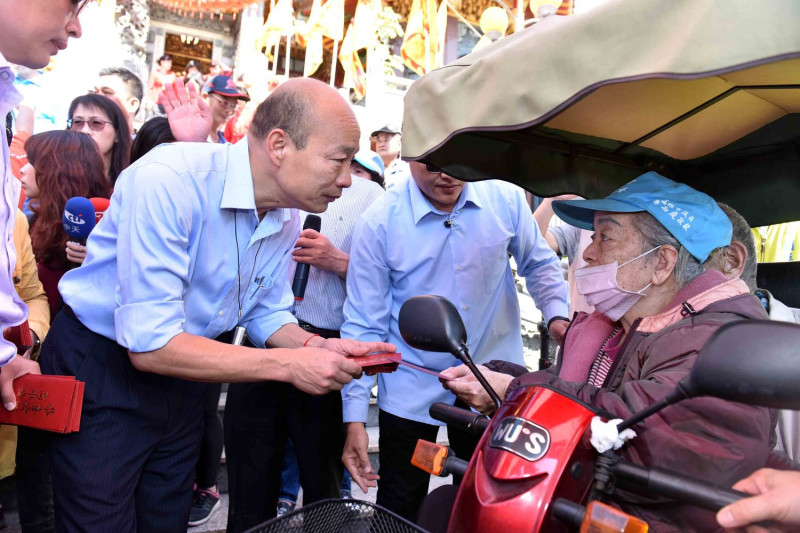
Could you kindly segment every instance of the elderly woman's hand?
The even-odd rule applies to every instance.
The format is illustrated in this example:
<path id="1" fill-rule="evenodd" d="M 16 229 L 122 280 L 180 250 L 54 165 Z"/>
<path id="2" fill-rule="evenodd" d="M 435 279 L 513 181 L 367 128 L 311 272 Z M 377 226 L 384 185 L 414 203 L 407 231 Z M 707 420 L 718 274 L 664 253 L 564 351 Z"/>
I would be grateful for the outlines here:
<path id="1" fill-rule="evenodd" d="M 65 250 L 67 258 L 70 262 L 81 264 L 83 263 L 86 257 L 86 246 L 78 243 L 70 241 L 67 241 Z"/>
<path id="2" fill-rule="evenodd" d="M 443 387 L 457 395 L 460 399 L 483 414 L 491 415 L 496 410 L 496 406 L 489 395 L 480 383 L 465 365 L 461 365 L 443 370 L 441 374 L 448 379 L 443 383 Z M 513 380 L 513 376 L 489 370 L 481 364 L 477 367 L 501 399 L 505 396 L 508 386 Z"/>

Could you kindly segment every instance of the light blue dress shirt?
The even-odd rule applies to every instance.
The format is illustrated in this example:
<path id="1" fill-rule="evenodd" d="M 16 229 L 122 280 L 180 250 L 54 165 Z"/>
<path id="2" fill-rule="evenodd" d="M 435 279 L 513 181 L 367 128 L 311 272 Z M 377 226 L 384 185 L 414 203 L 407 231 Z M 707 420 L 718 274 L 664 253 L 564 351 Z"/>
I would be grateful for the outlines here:
<path id="1" fill-rule="evenodd" d="M 459 310 L 468 333 L 468 348 L 477 364 L 496 359 L 523 364 L 523 353 L 519 304 L 508 255 L 512 254 L 531 294 L 546 319 L 567 315 L 567 294 L 558 260 L 538 230 L 522 190 L 506 182 L 492 181 L 467 184 L 451 214 L 436 210 L 415 184 L 411 178 L 389 190 L 362 214 L 354 232 L 347 281 L 347 297 L 344 308 L 345 321 L 341 336 L 365 341 L 387 341 L 396 345 L 404 360 L 438 371 L 461 363 L 451 355 L 418 351 L 405 344 L 400 336 L 397 323 L 400 307 L 410 297 L 427 294 L 441 295 L 449 299 Z M 452 403 L 456 397 L 444 389 L 435 377 L 401 366 L 394 373 L 379 375 L 378 407 L 394 415 L 429 424 L 440 424 L 427 415 L 430 404 L 438 401 Z M 363 378 L 348 385 L 343 391 L 344 422 L 366 422 L 371 378 Z"/>
<path id="2" fill-rule="evenodd" d="M 111 205 L 87 241 L 87 259 L 81 267 L 66 273 L 58 286 L 64 300 L 86 327 L 137 353 L 159 349 L 181 332 L 212 338 L 242 323 L 254 345 L 263 346 L 268 338 L 283 325 L 296 322 L 290 311 L 293 299 L 287 275 L 291 252 L 301 229 L 296 209 L 272 209 L 258 222 L 246 137 L 236 144 L 176 143 L 156 148 L 121 174 L 111 199 Z M 241 273 L 241 290 L 236 274 Z"/>

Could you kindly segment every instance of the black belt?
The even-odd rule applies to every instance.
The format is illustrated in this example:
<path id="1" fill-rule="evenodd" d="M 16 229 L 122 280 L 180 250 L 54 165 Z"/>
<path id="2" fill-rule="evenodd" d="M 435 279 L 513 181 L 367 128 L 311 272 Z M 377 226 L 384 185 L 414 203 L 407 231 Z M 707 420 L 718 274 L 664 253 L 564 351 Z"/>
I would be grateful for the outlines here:
<path id="1" fill-rule="evenodd" d="M 298 325 L 304 330 L 310 333 L 319 335 L 324 338 L 340 338 L 340 331 L 321 328 L 316 327 L 309 323 L 305 322 L 301 320 L 298 320 Z"/>

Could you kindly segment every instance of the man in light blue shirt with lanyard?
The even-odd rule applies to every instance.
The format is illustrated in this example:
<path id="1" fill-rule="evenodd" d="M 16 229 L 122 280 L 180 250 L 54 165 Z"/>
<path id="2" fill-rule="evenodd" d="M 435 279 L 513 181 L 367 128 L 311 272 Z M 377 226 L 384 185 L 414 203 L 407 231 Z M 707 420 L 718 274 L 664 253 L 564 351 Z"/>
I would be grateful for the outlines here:
<path id="1" fill-rule="evenodd" d="M 351 183 L 349 164 L 358 147 L 359 128 L 349 105 L 330 87 L 312 79 L 288 81 L 258 107 L 249 136 L 233 146 L 181 142 L 156 148 L 120 175 L 108 210 L 88 240 L 86 262 L 64 276 L 59 287 L 66 307 L 56 318 L 42 350 L 41 365 L 47 373 L 73 375 L 86 383 L 80 432 L 55 438 L 51 450 L 57 529 L 67 531 L 186 531 L 202 422 L 203 397 L 209 382 L 285 381 L 312 395 L 338 389 L 360 373 L 359 365 L 343 357 L 394 348 L 389 344 L 322 339 L 299 328 L 289 310 L 293 299 L 286 272 L 300 227 L 296 208 L 321 213 Z M 197 91 L 191 87 L 188 95 L 180 90 L 166 105 L 187 105 L 186 120 L 197 124 Z M 255 349 L 238 345 L 244 330 Z"/>
<path id="2" fill-rule="evenodd" d="M 410 297 L 426 294 L 443 295 L 457 306 L 468 332 L 469 349 L 478 364 L 495 357 L 523 364 L 520 309 L 508 255 L 514 256 L 520 273 L 555 338 L 560 341 L 566 328 L 567 292 L 557 259 L 538 230 L 522 190 L 505 182 L 494 181 L 465 184 L 428 165 L 411 161 L 411 179 L 390 190 L 363 213 L 354 232 L 348 276 L 342 337 L 367 341 L 388 341 L 396 345 L 404 360 L 437 371 L 459 364 L 452 355 L 422 352 L 405 345 L 399 333 L 397 320 L 401 305 Z M 436 377 L 401 366 L 393 374 L 379 374 L 380 476 L 378 503 L 413 521 L 420 503 L 427 492 L 429 475 L 409 464 L 417 439 L 435 440 L 439 423 L 428 416 L 428 408 L 434 401 L 453 403 L 455 395 L 443 389 Z M 365 490 L 378 477 L 370 471 L 367 450 L 368 438 L 363 424 L 367 416 L 369 379 L 351 382 L 343 391 L 343 413 L 348 432 L 343 459 L 354 480 Z M 469 442 L 458 443 L 455 432 L 449 431 L 450 441 L 457 454 L 471 453 Z"/>

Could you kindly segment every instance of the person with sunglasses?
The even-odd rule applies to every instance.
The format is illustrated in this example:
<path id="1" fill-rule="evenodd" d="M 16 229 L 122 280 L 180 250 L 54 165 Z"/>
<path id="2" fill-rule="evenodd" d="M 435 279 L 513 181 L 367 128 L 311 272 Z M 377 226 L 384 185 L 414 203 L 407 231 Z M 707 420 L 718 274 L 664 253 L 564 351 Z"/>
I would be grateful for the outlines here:
<path id="1" fill-rule="evenodd" d="M 70 105 L 67 124 L 67 129 L 88 134 L 96 143 L 103 159 L 105 171 L 111 185 L 115 184 L 117 177 L 129 164 L 131 140 L 131 134 L 127 118 L 119 106 L 108 97 L 98 94 L 89 93 L 75 98 Z"/>
<path id="2" fill-rule="evenodd" d="M 10 64 L 22 65 L 34 69 L 44 68 L 48 63 L 51 57 L 66 47 L 70 38 L 80 38 L 82 31 L 78 16 L 87 1 L 61 0 L 0 0 L 0 117 L 5 117 L 21 101 L 21 96 L 13 85 L 15 77 Z M 15 268 L 16 254 L 12 237 L 15 221 L 15 216 L 21 185 L 11 172 L 8 143 L 4 138 L 0 143 L 2 147 L 3 175 L 2 193 L 0 201 L 0 232 L 4 237 L 5 245 L 0 247 L 0 328 L 21 324 L 26 319 L 27 309 L 15 292 L 12 275 Z M 16 356 L 16 346 L 0 338 L 0 395 L 5 408 L 12 411 L 16 406 L 16 398 L 12 386 L 14 379 L 25 374 L 41 372 L 36 362 Z"/>
<path id="3" fill-rule="evenodd" d="M 234 115 L 241 100 L 250 101 L 249 97 L 234 81 L 230 76 L 218 75 L 210 79 L 204 86 L 202 90 L 203 95 L 212 117 L 212 121 L 207 140 L 214 143 L 227 143 L 228 141 L 222 133 L 222 129 L 230 118 Z"/>
<path id="4" fill-rule="evenodd" d="M 397 311 L 407 298 L 423 294 L 443 295 L 457 306 L 469 331 L 469 348 L 477 362 L 498 358 L 523 364 L 520 309 L 509 254 L 515 258 L 519 275 L 525 278 L 527 287 L 558 341 L 566 330 L 567 294 L 558 260 L 537 228 L 522 189 L 499 180 L 465 184 L 430 164 L 410 162 L 411 178 L 392 186 L 361 215 L 353 234 L 347 278 L 342 338 L 392 342 L 406 361 L 438 372 L 457 363 L 455 357 L 416 350 L 405 343 L 398 330 Z M 380 478 L 377 503 L 412 521 L 428 489 L 429 475 L 409 463 L 418 439 L 435 441 L 439 426 L 427 413 L 432 402 L 454 402 L 455 396 L 443 390 L 437 378 L 400 366 L 395 372 L 379 375 Z M 354 480 L 365 491 L 376 482 L 367 454 L 368 438 L 365 427 L 371 382 L 370 378 L 352 382 L 343 392 L 343 419 L 348 429 L 343 459 Z M 449 442 L 457 456 L 468 460 L 477 441 L 465 432 L 448 427 Z"/>

